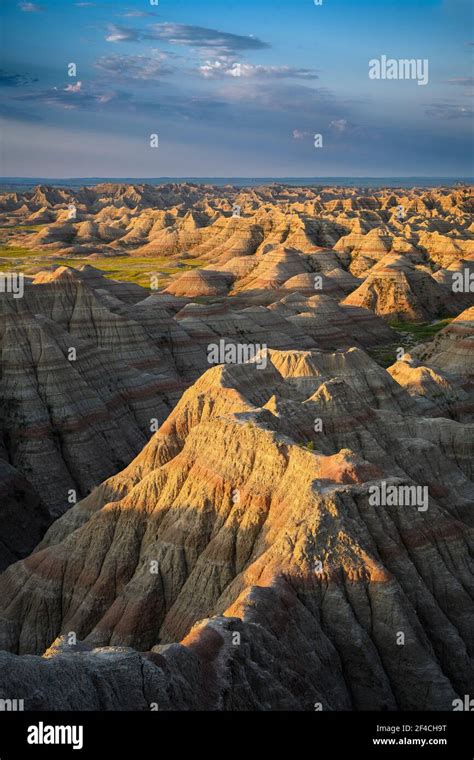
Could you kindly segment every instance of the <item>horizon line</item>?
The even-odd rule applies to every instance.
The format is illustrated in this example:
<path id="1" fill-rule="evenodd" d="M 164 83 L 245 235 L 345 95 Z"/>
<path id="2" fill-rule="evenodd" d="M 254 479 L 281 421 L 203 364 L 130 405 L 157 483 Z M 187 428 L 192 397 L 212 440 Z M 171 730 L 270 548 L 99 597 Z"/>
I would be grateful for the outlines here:
<path id="1" fill-rule="evenodd" d="M 457 178 L 461 180 L 470 179 L 474 179 L 474 175 L 469 176 L 451 175 L 405 175 L 323 175 L 319 176 L 313 175 L 286 175 L 278 176 L 268 175 L 250 176 L 228 175 L 190 175 L 174 176 L 170 175 L 152 176 L 130 176 L 122 175 L 118 176 L 104 175 L 49 177 L 39 175 L 35 176 L 12 175 L 0 176 L 0 180 L 15 179 L 48 179 L 52 180 L 95 179 L 177 179 L 255 179 L 358 179 L 453 179 Z"/>

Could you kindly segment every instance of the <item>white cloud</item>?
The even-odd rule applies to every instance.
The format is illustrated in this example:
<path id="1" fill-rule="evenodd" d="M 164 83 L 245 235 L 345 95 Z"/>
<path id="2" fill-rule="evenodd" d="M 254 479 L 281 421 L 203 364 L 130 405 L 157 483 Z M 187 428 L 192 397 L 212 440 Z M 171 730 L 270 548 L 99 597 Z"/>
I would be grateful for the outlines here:
<path id="1" fill-rule="evenodd" d="M 200 74 L 206 79 L 225 77 L 223 76 L 263 79 L 276 79 L 293 78 L 309 80 L 313 80 L 319 78 L 315 71 L 311 69 L 299 68 L 288 66 L 276 66 L 254 65 L 246 63 L 241 63 L 223 56 L 213 60 L 207 60 L 198 69 Z"/>
<path id="2" fill-rule="evenodd" d="M 302 140 L 310 136 L 310 133 L 307 131 L 300 130 L 296 128 L 297 129 L 293 129 L 293 139 L 298 140 Z"/>
<path id="3" fill-rule="evenodd" d="M 64 89 L 65 92 L 80 92 L 82 87 L 82 83 L 83 82 L 79 81 L 75 84 L 71 84 L 67 85 Z"/>
<path id="4" fill-rule="evenodd" d="M 241 50 L 259 50 L 269 48 L 268 44 L 255 37 L 239 35 L 220 31 L 213 29 L 197 26 L 172 23 L 151 24 L 145 30 L 112 24 L 108 26 L 109 32 L 105 39 L 109 42 L 137 41 L 146 40 L 161 40 L 173 45 L 181 45 L 194 48 L 207 55 L 233 56 Z"/>
<path id="5" fill-rule="evenodd" d="M 102 56 L 95 64 L 101 71 L 107 74 L 118 78 L 145 81 L 157 80 L 161 76 L 173 73 L 174 69 L 166 63 L 169 56 L 159 51 L 151 51 L 150 55 L 136 55 L 132 56 L 120 55 Z"/>
<path id="6" fill-rule="evenodd" d="M 348 126 L 348 121 L 345 119 L 340 119 L 332 121 L 331 121 L 329 126 L 335 131 L 340 134 L 344 133 L 347 130 Z"/>
<path id="7" fill-rule="evenodd" d="M 33 13 L 41 12 L 45 9 L 43 7 L 35 3 L 29 2 L 20 2 L 19 5 L 20 10 L 24 12 Z"/>

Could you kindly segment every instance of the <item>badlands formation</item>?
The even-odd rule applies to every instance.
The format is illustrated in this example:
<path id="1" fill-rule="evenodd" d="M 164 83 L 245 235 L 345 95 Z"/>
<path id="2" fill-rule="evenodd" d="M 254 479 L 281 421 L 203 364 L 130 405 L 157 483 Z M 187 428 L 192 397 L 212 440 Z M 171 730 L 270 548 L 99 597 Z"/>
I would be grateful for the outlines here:
<path id="1" fill-rule="evenodd" d="M 250 189 L 174 184 L 162 186 L 102 184 L 74 191 L 42 186 L 28 192 L 0 194 L 0 285 L 0 699 L 24 699 L 27 710 L 448 710 L 473 689 L 473 610 L 474 312 L 472 194 L 467 187 L 410 190 L 265 186 Z M 209 346 L 255 347 L 255 354 L 234 363 L 210 364 Z M 7 286 L 14 272 L 23 274 L 22 298 Z"/>

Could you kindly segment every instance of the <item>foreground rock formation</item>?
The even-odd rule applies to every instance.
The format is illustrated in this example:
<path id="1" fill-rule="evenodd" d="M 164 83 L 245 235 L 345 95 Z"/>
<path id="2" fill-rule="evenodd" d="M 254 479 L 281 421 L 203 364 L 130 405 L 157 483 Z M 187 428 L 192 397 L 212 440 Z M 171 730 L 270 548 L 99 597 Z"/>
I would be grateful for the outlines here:
<path id="1" fill-rule="evenodd" d="M 472 674 L 469 662 L 473 610 L 470 595 L 469 546 L 472 541 L 472 497 L 473 427 L 443 418 L 423 418 L 417 401 L 359 349 L 338 353 L 270 351 L 270 364 L 262 370 L 254 363 L 209 369 L 188 391 L 137 459 L 56 522 L 31 557 L 10 567 L 0 579 L 2 606 L 1 634 L 2 664 L 7 674 L 15 672 L 14 655 L 44 655 L 17 661 L 39 684 L 45 656 L 50 661 L 47 684 L 34 693 L 42 708 L 60 704 L 59 683 L 73 694 L 67 707 L 105 703 L 111 707 L 130 706 L 130 698 L 113 699 L 112 686 L 92 688 L 91 703 L 73 687 L 78 671 L 92 682 L 114 669 L 111 685 L 119 684 L 124 671 L 137 686 L 136 709 L 146 709 L 147 699 L 165 708 L 197 708 L 205 698 L 213 708 L 312 709 L 316 701 L 328 709 L 448 709 L 456 696 L 467 692 Z M 383 480 L 400 485 L 416 484 L 428 490 L 426 507 L 370 505 L 370 486 Z M 80 644 L 68 650 L 67 638 L 72 633 Z M 125 646 L 144 652 L 147 665 Z M 60 647 L 49 650 L 58 636 L 66 636 Z M 314 420 L 322 420 L 322 432 L 314 432 Z"/>

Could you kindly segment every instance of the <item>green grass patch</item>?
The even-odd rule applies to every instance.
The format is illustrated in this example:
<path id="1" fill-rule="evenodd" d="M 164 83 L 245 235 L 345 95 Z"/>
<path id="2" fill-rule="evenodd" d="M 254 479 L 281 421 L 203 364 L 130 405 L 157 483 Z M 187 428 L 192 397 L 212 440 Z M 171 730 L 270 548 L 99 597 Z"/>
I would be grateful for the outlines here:
<path id="1" fill-rule="evenodd" d="M 398 346 L 396 345 L 391 345 L 380 348 L 368 350 L 367 352 L 372 359 L 385 369 L 395 363 L 397 359 L 396 354 Z"/>
<path id="2" fill-rule="evenodd" d="M 414 323 L 394 321 L 390 323 L 390 327 L 398 333 L 400 337 L 400 342 L 390 344 L 369 350 L 368 354 L 379 364 L 386 369 L 397 361 L 397 352 L 398 348 L 403 347 L 408 354 L 412 348 L 419 343 L 427 342 L 432 339 L 438 332 L 449 324 L 453 319 L 453 317 L 441 319 L 433 323 Z"/>
<path id="3" fill-rule="evenodd" d="M 7 246 L 9 247 L 0 248 L 0 258 L 10 257 L 35 256 L 44 256 L 43 252 L 32 250 L 33 249 L 17 246 Z"/>
<path id="4" fill-rule="evenodd" d="M 24 230 L 39 231 L 48 224 L 50 224 L 49 221 L 48 223 L 44 223 L 32 225 L 18 225 L 11 227 L 6 227 L 6 229 L 19 230 Z"/>
<path id="5" fill-rule="evenodd" d="M 125 256 L 88 258 L 83 256 L 67 256 L 59 258 L 52 258 L 51 251 L 35 250 L 19 246 L 0 247 L 0 271 L 23 271 L 33 268 L 48 268 L 52 266 L 66 266 L 78 269 L 81 265 L 90 265 L 102 271 L 105 277 L 122 281 L 138 284 L 145 288 L 150 289 L 152 275 L 158 275 L 160 289 L 167 286 L 172 276 L 203 266 L 206 263 L 198 259 L 185 259 L 180 267 L 178 261 L 163 257 L 137 257 Z"/>
<path id="6" fill-rule="evenodd" d="M 433 323 L 414 323 L 394 321 L 389 324 L 391 328 L 400 333 L 407 333 L 411 336 L 418 342 L 422 342 L 430 339 L 435 336 L 438 332 L 449 324 L 453 318 L 452 317 L 441 319 Z"/>

